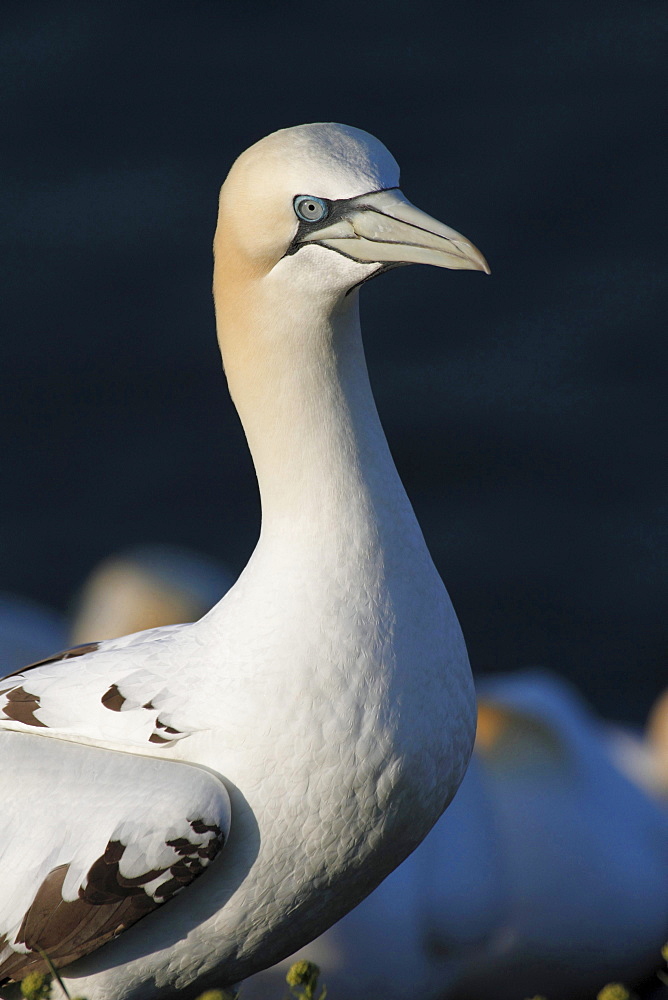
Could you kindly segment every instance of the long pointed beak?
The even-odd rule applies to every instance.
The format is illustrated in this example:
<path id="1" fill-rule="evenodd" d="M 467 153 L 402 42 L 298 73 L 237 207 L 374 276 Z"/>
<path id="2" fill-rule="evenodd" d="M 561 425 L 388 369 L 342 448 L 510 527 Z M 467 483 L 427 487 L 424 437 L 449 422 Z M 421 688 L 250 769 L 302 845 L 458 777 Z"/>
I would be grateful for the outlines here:
<path id="1" fill-rule="evenodd" d="M 329 223 L 302 236 L 301 242 L 315 242 L 360 262 L 423 263 L 454 269 L 472 269 L 490 273 L 489 266 L 480 251 L 462 235 L 413 206 L 397 188 L 363 195 L 338 204 L 338 210 Z"/>

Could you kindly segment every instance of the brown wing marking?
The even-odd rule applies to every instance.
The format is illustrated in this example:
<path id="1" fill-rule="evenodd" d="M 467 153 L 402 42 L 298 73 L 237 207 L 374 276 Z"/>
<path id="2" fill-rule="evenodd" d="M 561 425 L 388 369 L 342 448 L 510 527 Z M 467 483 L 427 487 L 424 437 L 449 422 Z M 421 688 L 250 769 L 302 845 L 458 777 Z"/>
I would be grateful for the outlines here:
<path id="1" fill-rule="evenodd" d="M 84 887 L 80 888 L 78 899 L 67 901 L 62 898 L 62 888 L 70 865 L 59 865 L 46 876 L 24 916 L 14 943 L 29 949 L 27 954 L 13 951 L 7 937 L 0 938 L 0 956 L 4 951 L 5 961 L 0 960 L 0 985 L 12 980 L 19 981 L 32 971 L 49 972 L 47 964 L 36 949 L 40 948 L 47 954 L 54 967 L 60 968 L 88 954 L 120 933 L 172 897 L 202 873 L 209 862 L 222 848 L 225 838 L 219 826 L 207 826 L 207 830 L 215 834 L 207 843 L 193 842 L 186 838 L 165 842 L 177 853 L 177 859 L 171 866 L 147 872 L 135 878 L 121 876 L 119 864 L 126 847 L 120 841 L 110 841 L 104 853 L 90 868 Z M 161 876 L 165 878 L 150 894 L 143 887 Z M 202 833 L 202 820 L 193 820 L 190 824 L 195 833 Z"/>
<path id="2" fill-rule="evenodd" d="M 31 694 L 22 687 L 13 688 L 11 686 L 0 688 L 0 696 L 7 695 L 7 705 L 2 711 L 7 718 L 35 727 L 48 727 L 41 721 L 33 714 L 40 706 L 39 696 Z M 96 642 L 76 646 L 44 659 L 33 663 L 2 678 L 0 683 L 12 677 L 22 675 L 30 669 L 95 652 L 101 644 Z M 164 723 L 156 716 L 154 731 L 149 737 L 149 742 L 160 745 L 170 744 L 184 733 Z M 101 697 L 101 702 L 104 707 L 113 712 L 121 712 L 127 700 L 116 684 L 112 684 Z M 148 710 L 156 710 L 150 699 L 142 708 Z"/>
<path id="3" fill-rule="evenodd" d="M 5 687 L 3 683 L 0 696 L 5 695 L 7 703 L 3 709 L 5 717 L 31 726 L 47 728 L 45 724 L 35 717 L 34 713 L 40 706 L 40 700 L 38 696 L 31 693 L 21 686 L 14 688 L 10 685 Z M 22 675 L 30 669 L 51 663 L 87 654 L 98 649 L 100 644 L 96 642 L 84 644 L 63 651 L 45 659 L 32 663 L 3 677 L 2 682 L 16 676 Z"/>
<path id="4" fill-rule="evenodd" d="M 4 715 L 8 718 L 31 726 L 47 728 L 45 724 L 35 717 L 34 712 L 41 706 L 39 697 L 26 691 L 22 686 L 1 693 L 6 693 L 6 704 L 2 710 Z"/>
<path id="5" fill-rule="evenodd" d="M 6 704 L 2 711 L 6 718 L 35 727 L 49 728 L 42 722 L 34 714 L 40 706 L 40 698 L 26 690 L 23 686 L 13 688 L 11 684 L 7 686 L 0 688 L 0 696 L 6 695 Z M 3 677 L 2 682 L 14 677 L 22 675 L 29 670 L 44 665 L 88 654 L 97 650 L 100 644 L 96 642 L 83 644 L 60 652 L 42 660 L 34 662 Z"/>
<path id="6" fill-rule="evenodd" d="M 96 651 L 100 647 L 100 642 L 93 642 L 78 645 L 68 649 L 61 651 L 46 658 L 32 663 L 13 672 L 4 676 L 2 680 L 15 676 L 24 674 L 28 670 L 48 664 L 88 654 Z"/>
<path id="7" fill-rule="evenodd" d="M 183 735 L 182 732 L 160 721 L 159 717 L 156 717 L 155 730 L 149 738 L 149 742 L 160 744 L 172 743 L 174 737 Z M 155 731 L 160 729 L 161 732 Z"/>
<path id="8" fill-rule="evenodd" d="M 102 697 L 101 701 L 104 706 L 111 711 L 120 712 L 126 699 L 120 692 L 118 687 L 116 684 L 112 684 Z"/>
<path id="9" fill-rule="evenodd" d="M 172 743 L 175 736 L 182 736 L 182 732 L 162 722 L 156 714 L 154 731 L 149 737 L 149 742 L 160 745 Z M 121 712 L 127 700 L 116 684 L 112 684 L 101 698 L 101 703 L 108 709 L 115 712 Z M 141 707 L 148 711 L 156 711 L 151 699 Z"/>

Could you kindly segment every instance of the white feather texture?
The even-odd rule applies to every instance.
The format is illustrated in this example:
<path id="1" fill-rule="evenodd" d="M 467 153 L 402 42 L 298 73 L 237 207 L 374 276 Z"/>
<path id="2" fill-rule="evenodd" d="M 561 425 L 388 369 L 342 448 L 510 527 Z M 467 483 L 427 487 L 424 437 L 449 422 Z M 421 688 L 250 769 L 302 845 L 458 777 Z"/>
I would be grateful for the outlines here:
<path id="1" fill-rule="evenodd" d="M 154 756 L 204 767 L 226 785 L 231 801 L 231 830 L 221 856 L 179 896 L 62 972 L 71 992 L 96 1000 L 193 996 L 208 984 L 227 986 L 274 962 L 321 932 L 367 894 L 417 846 L 450 801 L 463 777 L 472 748 L 475 724 L 473 687 L 461 631 L 394 466 L 371 395 L 360 335 L 357 285 L 384 267 L 383 243 L 378 243 L 378 262 L 359 261 L 316 240 L 312 227 L 305 236 L 292 202 L 299 193 L 330 199 L 371 198 L 364 211 L 375 213 L 374 192 L 398 183 L 396 163 L 375 138 L 341 125 L 314 125 L 285 130 L 258 143 L 237 160 L 221 192 L 214 285 L 219 339 L 230 390 L 241 417 L 258 475 L 263 511 L 261 539 L 245 571 L 225 598 L 198 623 L 104 643 L 65 660 L 45 663 L 0 684 L 0 721 L 15 742 L 35 740 L 63 766 L 62 794 L 74 816 L 102 841 L 109 835 L 106 803 L 91 811 L 87 792 L 69 772 L 78 754 L 124 749 L 133 766 L 112 794 L 127 845 L 126 875 L 163 863 L 162 847 L 137 822 L 138 788 L 150 787 Z M 479 253 L 456 234 L 437 238 L 458 266 L 482 269 Z M 21 898 L 6 919 L 13 928 L 31 901 Z M 87 861 L 74 848 L 72 864 L 82 871 Z M 1 844 L 17 834 L 14 815 Z M 54 859 L 41 857 L 40 872 L 46 876 Z M 343 201 L 330 209 L 346 216 Z M 5 861 L 0 855 L 0 896 Z M 407 262 L 416 248 L 405 244 Z"/>

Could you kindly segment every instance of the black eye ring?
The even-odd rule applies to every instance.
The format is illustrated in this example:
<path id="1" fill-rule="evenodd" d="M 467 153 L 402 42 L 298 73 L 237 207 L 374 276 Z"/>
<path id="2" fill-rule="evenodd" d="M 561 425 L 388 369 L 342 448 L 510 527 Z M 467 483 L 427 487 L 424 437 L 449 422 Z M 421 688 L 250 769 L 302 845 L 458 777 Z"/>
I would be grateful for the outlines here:
<path id="1" fill-rule="evenodd" d="M 294 198 L 293 204 L 294 210 L 299 219 L 305 222 L 319 222 L 326 218 L 329 213 L 329 204 L 324 200 L 315 196 L 305 195 L 299 195 Z"/>

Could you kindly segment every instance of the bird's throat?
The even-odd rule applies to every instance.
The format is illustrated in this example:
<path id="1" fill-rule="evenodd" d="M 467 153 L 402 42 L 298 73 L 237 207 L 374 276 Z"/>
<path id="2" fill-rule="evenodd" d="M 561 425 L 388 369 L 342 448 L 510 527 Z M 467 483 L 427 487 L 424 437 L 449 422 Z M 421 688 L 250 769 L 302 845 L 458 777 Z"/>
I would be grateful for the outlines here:
<path id="1" fill-rule="evenodd" d="M 317 304 L 304 299 L 289 310 L 272 299 L 273 288 L 261 287 L 261 281 L 240 301 L 223 292 L 217 299 L 219 339 L 230 391 L 244 427 L 259 482 L 263 515 L 263 533 L 278 532 L 331 531 L 332 524 L 352 519 L 358 522 L 373 522 L 390 503 L 393 517 L 410 509 L 390 455 L 370 387 L 361 339 L 357 291 L 336 301 L 333 308 L 317 308 Z"/>

